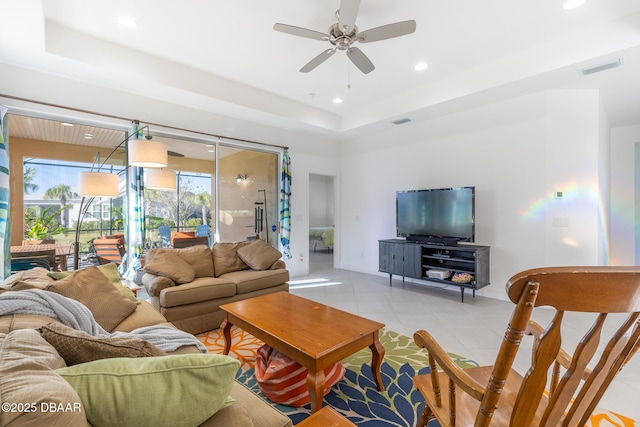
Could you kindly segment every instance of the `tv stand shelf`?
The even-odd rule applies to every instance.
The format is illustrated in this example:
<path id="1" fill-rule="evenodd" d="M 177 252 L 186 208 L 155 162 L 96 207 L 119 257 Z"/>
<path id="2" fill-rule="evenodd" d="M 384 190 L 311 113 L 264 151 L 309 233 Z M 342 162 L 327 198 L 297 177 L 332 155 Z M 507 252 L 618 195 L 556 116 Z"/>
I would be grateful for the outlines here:
<path id="1" fill-rule="evenodd" d="M 459 286 L 461 290 L 461 301 L 464 302 L 464 295 L 465 289 L 471 289 L 475 298 L 475 291 L 490 284 L 489 277 L 489 256 L 490 246 L 485 246 L 464 244 L 458 245 L 446 245 L 415 242 L 399 239 L 379 240 L 379 271 L 389 274 L 390 287 L 392 284 L 392 278 L 394 274 L 403 278 L 407 277 L 450 285 Z M 451 280 L 455 273 L 469 273 L 473 279 L 467 283 L 455 282 Z M 438 278 L 442 271 L 450 272 L 449 276 L 445 275 Z"/>

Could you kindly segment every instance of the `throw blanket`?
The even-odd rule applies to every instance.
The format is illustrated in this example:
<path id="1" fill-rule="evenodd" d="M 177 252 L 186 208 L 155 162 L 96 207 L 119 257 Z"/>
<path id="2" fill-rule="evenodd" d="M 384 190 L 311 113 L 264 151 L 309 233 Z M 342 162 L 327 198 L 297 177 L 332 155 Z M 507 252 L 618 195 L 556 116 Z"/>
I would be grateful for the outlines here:
<path id="1" fill-rule="evenodd" d="M 67 326 L 87 333 L 96 337 L 135 337 L 149 342 L 166 352 L 174 351 L 183 346 L 196 345 L 201 353 L 207 353 L 206 347 L 194 336 L 183 331 L 165 326 L 157 325 L 139 328 L 129 332 L 117 332 L 110 334 L 99 325 L 88 308 L 79 302 L 56 293 L 39 290 L 22 290 L 24 291 L 6 292 L 0 295 L 0 316 L 18 314 L 32 314 L 45 316 L 59 321 Z"/>

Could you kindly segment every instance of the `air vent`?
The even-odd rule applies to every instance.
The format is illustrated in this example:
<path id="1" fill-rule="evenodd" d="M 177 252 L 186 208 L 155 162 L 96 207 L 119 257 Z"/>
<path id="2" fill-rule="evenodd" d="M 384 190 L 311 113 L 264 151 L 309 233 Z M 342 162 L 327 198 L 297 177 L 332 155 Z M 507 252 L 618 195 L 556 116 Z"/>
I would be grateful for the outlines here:
<path id="1" fill-rule="evenodd" d="M 411 122 L 411 119 L 407 118 L 401 118 L 403 119 L 399 119 L 391 122 L 394 123 L 392 124 L 398 125 L 406 123 Z"/>
<path id="2" fill-rule="evenodd" d="M 584 76 L 589 75 L 600 72 L 619 67 L 622 63 L 622 59 L 618 59 L 618 60 L 611 62 L 591 67 L 580 69 L 580 71 Z"/>
<path id="3" fill-rule="evenodd" d="M 185 157 L 184 154 L 172 151 L 168 151 L 167 155 L 174 157 Z"/>

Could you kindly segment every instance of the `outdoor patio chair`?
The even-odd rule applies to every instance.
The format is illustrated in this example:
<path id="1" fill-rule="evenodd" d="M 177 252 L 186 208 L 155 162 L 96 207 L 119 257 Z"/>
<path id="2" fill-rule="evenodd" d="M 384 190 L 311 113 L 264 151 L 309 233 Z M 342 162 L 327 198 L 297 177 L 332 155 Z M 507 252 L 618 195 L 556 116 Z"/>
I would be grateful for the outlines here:
<path id="1" fill-rule="evenodd" d="M 201 224 L 196 228 L 195 235 L 197 237 L 208 237 L 208 245 L 211 246 L 212 240 L 212 235 L 211 228 L 209 225 L 205 224 Z"/>
<path id="2" fill-rule="evenodd" d="M 119 266 L 122 261 L 122 245 L 119 239 L 102 239 L 98 238 L 93 240 L 93 246 L 100 265 L 107 264 L 112 262 Z"/>

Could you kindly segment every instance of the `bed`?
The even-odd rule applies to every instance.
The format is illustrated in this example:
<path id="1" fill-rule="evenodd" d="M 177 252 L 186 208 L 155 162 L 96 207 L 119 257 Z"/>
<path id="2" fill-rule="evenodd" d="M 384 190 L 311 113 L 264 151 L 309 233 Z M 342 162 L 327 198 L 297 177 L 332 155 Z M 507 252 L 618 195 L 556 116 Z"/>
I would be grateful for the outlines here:
<path id="1" fill-rule="evenodd" d="M 334 237 L 334 227 L 309 227 L 309 237 L 310 247 L 315 251 L 319 249 L 325 249 L 329 252 L 333 251 Z"/>

